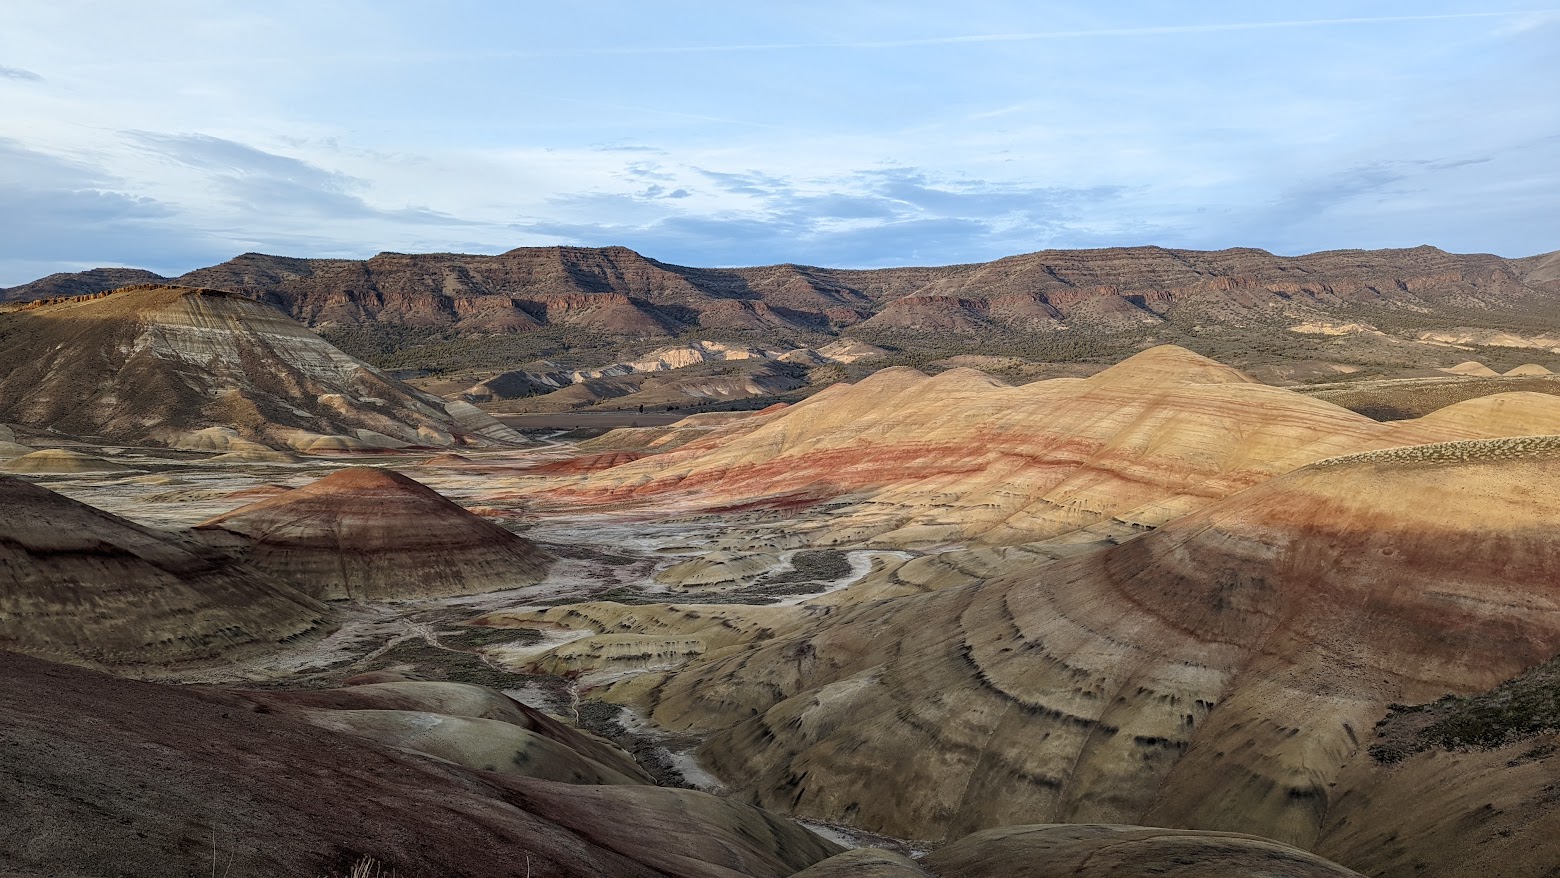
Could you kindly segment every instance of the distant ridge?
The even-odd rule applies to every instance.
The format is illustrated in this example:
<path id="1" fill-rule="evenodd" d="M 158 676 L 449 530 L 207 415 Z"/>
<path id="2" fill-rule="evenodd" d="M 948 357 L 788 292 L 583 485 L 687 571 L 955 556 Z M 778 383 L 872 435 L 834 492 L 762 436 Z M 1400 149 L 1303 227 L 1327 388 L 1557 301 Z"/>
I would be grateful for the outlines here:
<path id="1" fill-rule="evenodd" d="M 1388 250 L 1336 250 L 1285 258 L 1254 248 L 1201 251 L 1146 247 L 1043 251 L 965 265 L 850 270 L 788 264 L 745 268 L 696 268 L 661 262 L 623 247 L 557 247 L 520 248 L 496 255 L 382 253 L 367 260 L 305 259 L 251 253 L 171 279 L 173 283 L 239 291 L 269 303 L 311 326 L 387 325 L 448 328 L 462 334 L 525 331 L 546 326 L 564 326 L 616 336 L 658 336 L 696 328 L 727 330 L 833 330 L 858 325 L 874 331 L 967 334 L 997 329 L 1054 331 L 1078 325 L 1124 331 L 1159 325 L 1172 313 L 1193 310 L 1214 322 L 1264 315 L 1275 308 L 1292 317 L 1322 314 L 1352 305 L 1393 308 L 1502 309 L 1549 301 L 1555 291 L 1557 253 L 1514 260 L 1487 254 L 1451 254 L 1432 247 Z M 109 289 L 127 283 L 166 280 L 133 269 L 93 269 L 0 290 L 0 301 L 21 301 Z"/>

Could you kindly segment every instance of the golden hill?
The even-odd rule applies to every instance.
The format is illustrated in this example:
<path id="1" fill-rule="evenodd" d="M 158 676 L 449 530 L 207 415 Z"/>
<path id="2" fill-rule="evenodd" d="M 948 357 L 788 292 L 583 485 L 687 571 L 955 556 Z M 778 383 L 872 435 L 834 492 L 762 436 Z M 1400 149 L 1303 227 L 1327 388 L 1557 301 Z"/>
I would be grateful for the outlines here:
<path id="1" fill-rule="evenodd" d="M 930 377 L 903 367 L 882 370 L 854 385 L 839 385 L 780 411 L 731 423 L 665 453 L 605 470 L 546 495 L 558 505 L 643 503 L 691 511 L 741 504 L 796 508 L 827 501 L 842 506 L 807 536 L 812 541 L 917 546 L 964 542 L 1010 545 L 1082 532 L 1115 537 L 1129 536 L 1321 458 L 1365 449 L 1550 430 L 1554 406 L 1534 395 L 1477 404 L 1502 412 L 1492 419 L 1447 416 L 1383 424 L 1320 400 L 1259 383 L 1234 369 L 1172 345 L 1146 351 L 1091 377 L 1055 379 L 1014 387 L 970 369 L 955 369 Z"/>

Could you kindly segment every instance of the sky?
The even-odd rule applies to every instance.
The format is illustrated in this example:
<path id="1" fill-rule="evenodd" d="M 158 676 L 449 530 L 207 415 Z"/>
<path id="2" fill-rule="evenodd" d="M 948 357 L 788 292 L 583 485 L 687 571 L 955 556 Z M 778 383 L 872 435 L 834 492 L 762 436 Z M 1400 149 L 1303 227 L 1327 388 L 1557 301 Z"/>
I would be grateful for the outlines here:
<path id="1" fill-rule="evenodd" d="M 909 2 L 484 2 L 139 0 L 135 3 L 0 1 L 0 286 L 94 266 L 136 266 L 171 275 L 250 251 L 309 257 L 366 257 L 382 251 L 494 253 L 536 245 L 627 246 L 661 261 L 700 266 L 799 263 L 853 268 L 974 262 L 1043 249 L 1143 245 L 1206 249 L 1249 245 L 1288 255 L 1327 249 L 1420 246 L 1521 256 L 1560 249 L 1560 2 L 1476 2 Z"/>

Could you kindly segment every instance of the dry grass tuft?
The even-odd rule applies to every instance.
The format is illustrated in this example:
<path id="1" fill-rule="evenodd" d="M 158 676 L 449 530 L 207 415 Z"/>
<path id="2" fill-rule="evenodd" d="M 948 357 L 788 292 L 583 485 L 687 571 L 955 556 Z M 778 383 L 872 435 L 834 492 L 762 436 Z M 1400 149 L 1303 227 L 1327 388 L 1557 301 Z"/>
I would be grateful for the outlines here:
<path id="1" fill-rule="evenodd" d="M 1458 441 L 1392 448 L 1328 458 L 1311 465 L 1317 469 L 1358 464 L 1408 464 L 1485 463 L 1532 458 L 1545 459 L 1560 457 L 1560 436 L 1532 436 Z"/>

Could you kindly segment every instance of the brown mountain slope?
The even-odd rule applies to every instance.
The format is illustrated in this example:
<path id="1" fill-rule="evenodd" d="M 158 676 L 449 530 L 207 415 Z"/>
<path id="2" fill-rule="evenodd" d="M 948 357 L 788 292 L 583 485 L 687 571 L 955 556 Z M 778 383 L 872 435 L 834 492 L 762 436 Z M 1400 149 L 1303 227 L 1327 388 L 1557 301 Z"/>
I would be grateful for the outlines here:
<path id="1" fill-rule="evenodd" d="M 1177 347 L 1161 345 L 1085 379 L 1057 379 L 1012 387 L 970 369 L 953 369 L 930 378 L 906 367 L 882 370 L 854 385 L 839 385 L 770 415 L 750 418 L 672 451 L 608 469 L 542 496 L 557 505 L 645 503 L 691 510 L 767 502 L 789 508 L 829 502 L 841 505 L 810 534 L 814 542 L 871 540 L 882 544 L 908 546 L 970 541 L 1004 545 L 1054 538 L 1077 531 L 1128 536 L 1325 456 L 1396 445 L 1540 432 L 1560 423 L 1560 399 L 1524 393 L 1497 417 L 1436 417 L 1386 424 L 1290 391 L 1260 384 L 1237 370 Z"/>
<path id="2" fill-rule="evenodd" d="M 146 270 L 123 268 L 94 268 L 86 271 L 54 274 L 26 284 L 0 290 L 0 302 L 24 302 L 89 295 L 133 285 L 166 283 L 168 278 Z"/>
<path id="3" fill-rule="evenodd" d="M 148 529 L 13 477 L 0 476 L 0 647 L 68 661 L 111 666 L 152 665 L 221 658 L 271 648 L 326 628 L 327 608 L 303 594 L 200 544 Z"/>
<path id="4" fill-rule="evenodd" d="M 252 254 L 180 277 L 177 282 L 246 290 L 264 297 L 312 325 L 373 320 L 417 324 L 489 320 L 470 313 L 472 300 L 509 297 L 520 312 L 551 311 L 559 297 L 616 295 L 662 310 L 660 316 L 679 325 L 704 325 L 703 312 L 726 315 L 732 302 L 761 301 L 782 321 L 800 325 L 855 322 L 901 299 L 943 298 L 928 305 L 952 316 L 972 307 L 1002 320 L 1005 310 L 1030 323 L 1036 318 L 1068 320 L 1076 312 L 1106 320 L 1157 321 L 1165 309 L 1199 299 L 1228 310 L 1260 309 L 1279 301 L 1299 301 L 1324 306 L 1356 301 L 1467 307 L 1500 303 L 1528 293 L 1511 262 L 1494 256 L 1449 254 L 1429 247 L 1381 251 L 1334 251 L 1287 258 L 1252 249 L 1200 252 L 1151 247 L 1039 252 L 975 265 L 852 271 L 786 265 L 746 269 L 696 269 L 662 263 L 620 247 L 600 248 L 521 248 L 495 256 L 382 254 L 369 260 L 284 260 Z"/>
<path id="5" fill-rule="evenodd" d="M 144 287 L 41 305 L 0 309 L 0 419 L 34 428 L 117 442 L 209 447 L 211 436 L 199 439 L 195 434 L 215 428 L 234 439 L 305 451 L 420 445 L 443 446 L 519 440 L 491 418 L 452 415 L 443 404 L 350 357 L 275 310 L 233 293 L 173 287 Z"/>
<path id="6" fill-rule="evenodd" d="M 1470 314 L 1498 326 L 1555 310 L 1551 265 L 1541 258 L 1510 260 L 1485 254 L 1450 254 L 1431 247 L 1372 251 L 1348 250 L 1284 257 L 1249 248 L 1201 252 L 1150 247 L 1036 252 L 979 264 L 870 270 L 844 270 L 792 265 L 723 269 L 692 268 L 660 262 L 624 248 L 525 247 L 494 256 L 384 253 L 367 260 L 294 259 L 253 253 L 181 276 L 176 283 L 243 291 L 308 324 L 337 332 L 352 327 L 390 328 L 356 343 L 385 355 L 419 346 L 432 332 L 440 342 L 552 326 L 584 333 L 569 344 L 605 351 L 615 344 L 605 339 L 684 331 L 834 332 L 854 325 L 929 352 L 969 334 L 1037 345 L 1056 355 L 1088 347 L 1096 333 L 1117 333 L 1132 341 L 1158 332 L 1163 340 L 1281 326 L 1335 312 L 1380 313 L 1423 322 L 1426 314 Z M 429 349 L 419 360 L 453 355 Z"/>
<path id="7" fill-rule="evenodd" d="M 1529 284 L 1542 285 L 1551 285 L 1560 284 L 1560 250 L 1513 261 L 1522 279 Z"/>
<path id="8" fill-rule="evenodd" d="M 391 470 L 351 467 L 304 486 L 235 510 L 198 525 L 193 532 L 203 540 L 232 548 L 247 562 L 318 598 L 366 600 L 446 596 L 520 587 L 542 580 L 551 558 L 527 540 L 460 507 L 419 482 Z"/>
<path id="9" fill-rule="evenodd" d="M 1330 832 L 1379 839 L 1373 825 L 1444 833 L 1442 850 L 1465 853 L 1429 863 L 1419 875 L 1473 875 L 1482 804 L 1448 796 L 1449 812 L 1358 809 L 1353 803 L 1393 777 L 1367 754 L 1371 730 L 1391 705 L 1484 690 L 1560 652 L 1560 541 L 1553 536 L 1560 516 L 1560 439 L 1538 437 L 1448 443 L 1375 452 L 1319 463 L 1255 487 L 1109 550 L 1010 571 L 969 585 L 812 614 L 777 636 L 726 646 L 678 670 L 652 673 L 615 686 L 610 697 L 637 705 L 666 727 L 713 730 L 698 754 L 730 787 L 769 807 L 912 837 L 945 838 L 1013 821 L 1136 823 L 1252 833 L 1312 848 L 1331 849 Z M 1560 841 L 1535 827 L 1531 863 L 1560 860 Z M 1370 861 L 1342 858 L 1344 864 L 1370 872 Z"/>

